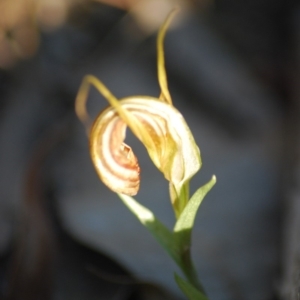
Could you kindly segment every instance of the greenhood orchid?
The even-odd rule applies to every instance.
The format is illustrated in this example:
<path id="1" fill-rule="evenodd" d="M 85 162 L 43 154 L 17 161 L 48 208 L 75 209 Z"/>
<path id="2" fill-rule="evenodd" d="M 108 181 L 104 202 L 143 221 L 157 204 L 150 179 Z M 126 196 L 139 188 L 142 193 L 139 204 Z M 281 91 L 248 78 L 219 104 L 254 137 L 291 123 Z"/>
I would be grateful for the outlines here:
<path id="1" fill-rule="evenodd" d="M 204 290 L 198 279 L 197 273 L 191 258 L 191 236 L 197 212 L 204 198 L 217 181 L 214 175 L 208 183 L 197 189 L 190 199 L 189 194 L 189 181 L 201 166 L 200 152 L 189 128 L 180 112 L 173 106 L 168 87 L 165 67 L 163 43 L 167 29 L 176 10 L 173 10 L 160 29 L 157 40 L 158 66 L 158 77 L 161 93 L 158 98 L 147 96 L 134 96 L 118 99 L 112 94 L 102 82 L 92 75 L 87 75 L 84 79 L 78 93 L 75 110 L 79 118 L 87 127 L 90 141 L 90 154 L 97 173 L 102 181 L 112 190 L 118 194 L 121 200 L 138 219 L 153 235 L 181 270 L 185 277 L 185 280 L 175 273 L 175 279 L 178 286 L 189 299 L 196 300 L 208 300 Z M 168 229 L 152 212 L 130 196 L 137 194 L 140 183 L 140 168 L 137 159 L 130 146 L 125 143 L 126 132 L 127 126 L 145 147 L 153 163 L 169 182 L 171 202 L 176 216 L 176 221 L 173 230 Z M 87 96 L 91 85 L 95 87 L 111 105 L 100 113 L 92 124 L 86 109 Z"/>
<path id="2" fill-rule="evenodd" d="M 84 79 L 79 91 L 76 101 L 76 112 L 81 121 L 89 126 L 90 122 L 86 109 L 87 96 L 91 84 L 109 101 L 110 106 L 98 115 L 89 132 L 91 157 L 97 173 L 102 181 L 113 191 L 121 194 L 134 195 L 138 192 L 140 180 L 140 170 L 137 158 L 130 147 L 124 143 L 127 125 L 146 148 L 151 159 L 155 165 L 169 182 L 171 199 L 177 218 L 188 201 L 188 183 L 191 178 L 201 167 L 200 151 L 196 144 L 191 132 L 180 112 L 173 106 L 168 87 L 165 68 L 163 42 L 168 27 L 175 12 L 173 10 L 159 31 L 157 41 L 158 63 L 158 79 L 161 90 L 161 94 L 158 98 L 146 96 L 132 96 L 118 100 L 106 87 L 102 82 L 92 75 L 87 75 Z"/>

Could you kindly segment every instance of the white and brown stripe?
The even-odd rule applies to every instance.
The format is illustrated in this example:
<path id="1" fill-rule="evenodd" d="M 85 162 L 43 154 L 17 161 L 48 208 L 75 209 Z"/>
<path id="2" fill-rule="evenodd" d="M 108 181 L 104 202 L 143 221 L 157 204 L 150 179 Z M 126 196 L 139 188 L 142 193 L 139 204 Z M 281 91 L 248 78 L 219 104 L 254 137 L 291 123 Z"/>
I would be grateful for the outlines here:
<path id="1" fill-rule="evenodd" d="M 123 99 L 119 101 L 119 108 L 110 107 L 101 113 L 96 119 L 92 127 L 90 137 L 90 148 L 91 156 L 98 174 L 103 182 L 111 189 L 116 192 L 130 195 L 134 195 L 138 192 L 140 179 L 140 170 L 137 159 L 129 146 L 124 143 L 126 132 L 126 126 L 129 126 L 133 132 L 141 141 L 147 149 L 150 156 L 154 163 L 164 174 L 167 179 L 175 184 L 191 177 L 199 168 L 199 163 L 194 165 L 188 175 L 186 172 L 186 164 L 193 165 L 199 154 L 195 147 L 191 146 L 191 142 L 195 143 L 183 118 L 179 112 L 171 105 L 154 98 L 142 96 L 137 96 Z M 120 117 L 120 110 L 122 115 L 123 118 Z"/>

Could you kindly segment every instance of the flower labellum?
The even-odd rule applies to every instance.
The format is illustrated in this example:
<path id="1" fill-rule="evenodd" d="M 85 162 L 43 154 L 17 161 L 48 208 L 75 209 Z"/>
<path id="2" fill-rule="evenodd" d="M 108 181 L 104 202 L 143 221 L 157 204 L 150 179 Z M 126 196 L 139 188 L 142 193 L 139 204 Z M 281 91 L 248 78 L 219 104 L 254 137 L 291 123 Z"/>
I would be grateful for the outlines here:
<path id="1" fill-rule="evenodd" d="M 184 188 L 194 174 L 199 170 L 201 165 L 200 152 L 188 127 L 181 113 L 173 106 L 168 88 L 164 60 L 163 42 L 167 28 L 175 12 L 173 10 L 159 31 L 157 42 L 158 58 L 158 77 L 161 90 L 160 98 L 145 96 L 132 96 L 118 100 L 105 86 L 102 82 L 92 75 L 87 75 L 84 79 L 79 91 L 76 101 L 76 112 L 81 121 L 87 125 L 89 121 L 86 107 L 87 95 L 91 84 L 109 101 L 110 106 L 97 116 L 90 130 L 90 152 L 93 163 L 100 178 L 114 192 L 130 195 L 134 195 L 138 192 L 140 180 L 140 170 L 137 159 L 130 147 L 124 143 L 127 125 L 136 137 L 141 141 L 146 148 L 152 161 L 170 183 L 170 191 L 173 204 L 182 197 Z"/>

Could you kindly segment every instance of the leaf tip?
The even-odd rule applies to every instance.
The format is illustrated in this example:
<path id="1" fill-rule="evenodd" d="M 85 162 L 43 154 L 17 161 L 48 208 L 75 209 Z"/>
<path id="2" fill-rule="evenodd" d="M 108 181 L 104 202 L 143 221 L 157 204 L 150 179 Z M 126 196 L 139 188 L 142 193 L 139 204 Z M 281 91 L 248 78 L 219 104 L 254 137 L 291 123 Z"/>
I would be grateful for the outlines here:
<path id="1" fill-rule="evenodd" d="M 212 179 L 212 181 L 214 185 L 217 181 L 217 179 L 215 175 L 213 175 L 211 181 Z"/>

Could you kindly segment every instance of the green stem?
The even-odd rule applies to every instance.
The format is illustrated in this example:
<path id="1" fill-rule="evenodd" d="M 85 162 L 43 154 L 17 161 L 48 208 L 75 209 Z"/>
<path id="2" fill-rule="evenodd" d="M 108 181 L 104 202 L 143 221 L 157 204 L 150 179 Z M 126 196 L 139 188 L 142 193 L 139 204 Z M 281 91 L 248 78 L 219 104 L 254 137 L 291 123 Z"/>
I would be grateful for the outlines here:
<path id="1" fill-rule="evenodd" d="M 187 181 L 182 187 L 182 189 L 181 189 L 179 197 L 180 213 L 180 215 L 182 211 L 183 211 L 187 204 L 189 200 L 189 181 Z"/>
<path id="2" fill-rule="evenodd" d="M 202 293 L 205 295 L 205 292 L 203 287 L 199 281 L 198 278 L 194 265 L 191 258 L 190 248 L 185 248 L 181 255 L 181 260 L 180 265 L 179 265 L 184 274 L 189 282 L 190 283 Z"/>
<path id="3" fill-rule="evenodd" d="M 176 220 L 177 220 L 187 204 L 189 200 L 189 181 L 188 181 L 181 187 L 180 194 L 178 194 L 176 189 L 174 185 L 170 183 L 170 195 L 171 201 L 175 214 Z"/>
<path id="4" fill-rule="evenodd" d="M 190 242 L 189 240 L 188 244 L 181 244 L 181 249 L 180 260 L 178 263 L 179 266 L 189 282 L 191 284 L 201 292 L 205 295 L 204 289 L 198 279 L 197 273 L 191 258 L 191 251 Z M 177 199 L 176 205 L 174 208 L 176 215 L 176 219 L 178 219 L 182 212 L 185 208 L 189 200 L 189 181 L 188 181 L 182 186 L 179 197 Z"/>

